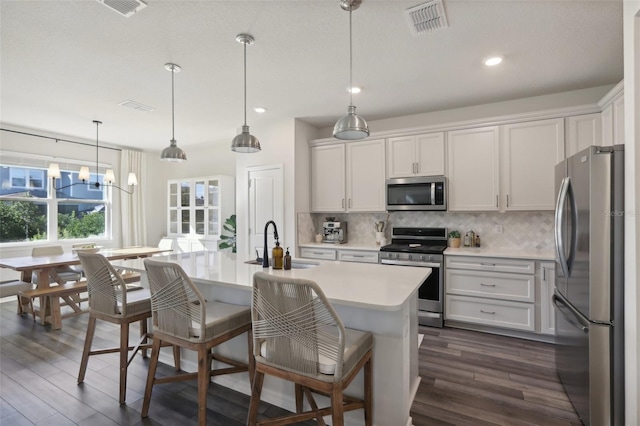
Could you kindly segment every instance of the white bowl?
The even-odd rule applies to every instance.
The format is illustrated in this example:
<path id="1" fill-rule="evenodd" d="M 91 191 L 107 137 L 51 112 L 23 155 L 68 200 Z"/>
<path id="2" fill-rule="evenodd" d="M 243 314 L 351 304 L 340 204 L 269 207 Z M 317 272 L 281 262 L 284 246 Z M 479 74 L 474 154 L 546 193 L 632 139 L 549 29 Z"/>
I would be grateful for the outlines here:
<path id="1" fill-rule="evenodd" d="M 100 251 L 101 247 L 99 246 L 94 246 L 96 247 L 80 248 L 82 247 L 75 248 L 74 247 L 73 252 L 78 253 L 80 252 L 85 253 L 96 253 Z"/>

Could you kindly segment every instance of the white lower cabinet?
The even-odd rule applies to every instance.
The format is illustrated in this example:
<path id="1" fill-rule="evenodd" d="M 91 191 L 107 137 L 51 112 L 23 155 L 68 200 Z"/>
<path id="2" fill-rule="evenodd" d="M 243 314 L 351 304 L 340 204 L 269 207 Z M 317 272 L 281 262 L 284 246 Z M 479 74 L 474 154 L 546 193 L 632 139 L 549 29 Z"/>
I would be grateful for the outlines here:
<path id="1" fill-rule="evenodd" d="M 302 258 L 326 260 L 335 260 L 347 262 L 372 263 L 378 263 L 379 259 L 379 249 L 374 249 L 370 250 L 364 249 L 360 250 L 332 248 L 302 247 L 300 249 L 300 255 Z"/>
<path id="2" fill-rule="evenodd" d="M 540 283 L 540 332 L 546 334 L 555 335 L 555 311 L 552 301 L 552 297 L 554 293 L 555 285 L 555 262 L 541 262 L 538 268 L 538 271 Z"/>
<path id="3" fill-rule="evenodd" d="M 301 248 L 301 257 L 305 258 L 327 260 L 336 260 L 336 249 L 312 248 Z"/>
<path id="4" fill-rule="evenodd" d="M 536 298 L 535 261 L 531 260 L 467 256 L 445 256 L 445 320 L 449 320 L 524 331 L 536 331 Z"/>

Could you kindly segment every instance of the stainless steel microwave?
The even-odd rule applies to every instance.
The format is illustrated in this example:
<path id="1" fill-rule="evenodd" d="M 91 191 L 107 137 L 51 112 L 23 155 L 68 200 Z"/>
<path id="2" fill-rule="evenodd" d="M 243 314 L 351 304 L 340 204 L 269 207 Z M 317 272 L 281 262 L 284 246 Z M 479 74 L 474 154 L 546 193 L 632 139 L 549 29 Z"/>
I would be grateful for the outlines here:
<path id="1" fill-rule="evenodd" d="M 442 176 L 432 176 L 428 177 L 393 178 L 386 180 L 386 207 L 387 211 L 405 210 L 422 211 L 430 210 L 443 211 L 447 210 L 447 192 L 446 177 Z"/>

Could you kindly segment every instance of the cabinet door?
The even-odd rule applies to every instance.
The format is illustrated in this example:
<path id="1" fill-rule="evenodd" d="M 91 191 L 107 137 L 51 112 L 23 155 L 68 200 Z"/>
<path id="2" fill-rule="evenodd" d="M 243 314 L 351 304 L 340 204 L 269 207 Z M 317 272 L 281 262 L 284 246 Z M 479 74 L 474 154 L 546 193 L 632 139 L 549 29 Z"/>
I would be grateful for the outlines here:
<path id="1" fill-rule="evenodd" d="M 173 181 L 168 181 L 168 218 L 167 231 L 168 235 L 178 235 L 179 222 L 178 217 L 179 219 L 179 182 Z"/>
<path id="2" fill-rule="evenodd" d="M 498 151 L 499 147 L 499 130 L 497 126 L 447 132 L 447 139 L 449 192 L 449 211 L 498 211 L 499 171 Z"/>
<path id="3" fill-rule="evenodd" d="M 501 157 L 501 168 L 502 188 L 501 193 L 503 206 L 505 211 L 520 210 L 554 210 L 555 206 L 554 173 L 555 165 L 564 159 L 564 119 L 550 119 L 502 126 Z"/>
<path id="4" fill-rule="evenodd" d="M 555 263 L 551 262 L 544 262 L 539 265 L 540 291 L 540 325 L 541 327 L 540 332 L 544 334 L 555 334 L 555 312 L 552 301 L 552 297 L 555 287 Z"/>
<path id="5" fill-rule="evenodd" d="M 601 141 L 603 146 L 609 146 L 613 145 L 613 128 L 614 124 L 613 113 L 613 105 L 611 104 L 604 109 L 601 114 L 601 122 L 602 134 Z"/>
<path id="6" fill-rule="evenodd" d="M 600 113 L 568 117 L 567 120 L 568 131 L 567 152 L 567 157 L 572 155 L 583 149 L 593 145 L 602 145 L 602 118 Z"/>
<path id="7" fill-rule="evenodd" d="M 381 139 L 346 143 L 347 173 L 347 211 L 364 211 L 368 212 L 385 211 L 386 207 L 385 198 L 385 141 Z"/>
<path id="8" fill-rule="evenodd" d="M 415 136 L 416 171 L 417 176 L 440 176 L 445 174 L 445 153 L 444 132 L 435 133 Z"/>
<path id="9" fill-rule="evenodd" d="M 311 210 L 314 212 L 338 212 L 346 210 L 345 183 L 345 148 L 344 144 L 334 144 L 336 145 L 318 146 L 311 148 Z"/>
<path id="10" fill-rule="evenodd" d="M 414 147 L 415 147 L 413 135 L 404 137 L 389 138 L 387 141 L 387 169 L 389 178 L 404 177 L 409 177 L 414 176 L 416 167 Z"/>

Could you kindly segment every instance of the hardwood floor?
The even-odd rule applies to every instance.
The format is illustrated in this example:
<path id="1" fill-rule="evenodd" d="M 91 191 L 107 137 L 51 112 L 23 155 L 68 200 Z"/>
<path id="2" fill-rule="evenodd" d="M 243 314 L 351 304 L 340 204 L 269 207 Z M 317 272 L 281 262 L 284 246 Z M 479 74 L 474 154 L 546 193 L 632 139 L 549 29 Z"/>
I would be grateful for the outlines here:
<path id="1" fill-rule="evenodd" d="M 411 411 L 415 425 L 457 425 L 461 426 L 502 425 L 578 426 L 582 424 L 568 399 L 558 378 L 555 367 L 553 345 L 525 340 L 464 330 L 446 328 L 442 329 L 421 327 L 420 331 L 425 337 L 419 350 L 419 373 L 422 380 Z"/>
<path id="2" fill-rule="evenodd" d="M 195 381 L 164 384 L 154 388 L 149 418 L 140 418 L 148 361 L 137 355 L 129 368 L 126 405 L 118 405 L 118 359 L 116 354 L 91 357 L 85 381 L 81 386 L 76 383 L 88 317 L 84 315 L 64 320 L 62 330 L 52 332 L 29 318 L 16 315 L 16 301 L 0 303 L 0 425 L 7 425 L 192 425 L 197 421 L 197 390 Z M 555 371 L 552 345 L 462 330 L 420 327 L 425 336 L 419 352 L 422 382 L 411 410 L 415 426 L 462 425 L 559 425 L 576 426 L 580 423 L 559 382 Z M 208 397 L 208 424 L 223 426 L 236 426 L 245 424 L 250 397 L 212 383 Z M 119 331 L 116 326 L 98 321 L 94 344 L 106 347 L 118 341 Z M 262 403 L 259 411 L 266 417 L 278 415 L 282 409 Z M 173 367 L 160 364 L 158 374 L 172 375 Z M 131 335 L 137 335 L 137 329 L 133 325 Z"/>

